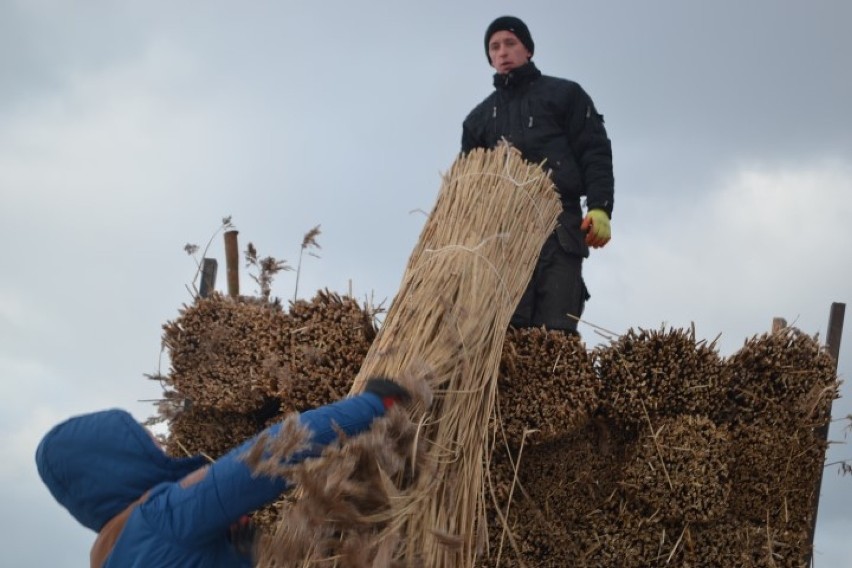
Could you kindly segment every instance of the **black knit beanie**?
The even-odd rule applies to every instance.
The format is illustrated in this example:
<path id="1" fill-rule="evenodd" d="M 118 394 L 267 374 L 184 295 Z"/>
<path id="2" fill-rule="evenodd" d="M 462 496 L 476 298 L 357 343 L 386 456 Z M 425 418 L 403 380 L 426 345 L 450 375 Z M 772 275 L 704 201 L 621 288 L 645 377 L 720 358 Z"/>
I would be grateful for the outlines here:
<path id="1" fill-rule="evenodd" d="M 518 18 L 511 16 L 503 16 L 496 19 L 488 26 L 485 36 L 485 50 L 489 63 L 491 62 L 489 52 L 489 42 L 492 35 L 499 31 L 511 31 L 531 53 L 534 53 L 534 43 L 528 28 L 524 22 Z"/>

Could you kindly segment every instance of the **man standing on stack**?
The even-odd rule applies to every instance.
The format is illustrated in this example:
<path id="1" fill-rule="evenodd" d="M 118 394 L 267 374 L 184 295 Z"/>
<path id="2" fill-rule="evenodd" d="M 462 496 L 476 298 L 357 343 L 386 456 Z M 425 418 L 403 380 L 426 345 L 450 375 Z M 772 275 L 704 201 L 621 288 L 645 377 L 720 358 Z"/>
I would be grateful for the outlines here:
<path id="1" fill-rule="evenodd" d="M 611 144 L 606 132 L 602 115 L 598 113 L 589 95 L 576 82 L 543 75 L 531 60 L 534 52 L 534 43 L 526 24 L 516 17 L 502 16 L 488 26 L 485 36 L 485 52 L 494 70 L 494 91 L 468 115 L 463 124 L 462 152 L 466 153 L 475 148 L 494 148 L 502 139 L 520 150 L 525 159 L 534 163 L 544 162 L 559 193 L 563 209 L 556 228 L 543 246 L 531 280 L 511 320 L 513 327 L 540 327 L 577 333 L 577 323 L 589 295 L 582 276 L 582 262 L 589 254 L 589 247 L 600 248 L 609 243 L 614 191 Z M 586 196 L 587 212 L 584 217 L 581 196 Z"/>

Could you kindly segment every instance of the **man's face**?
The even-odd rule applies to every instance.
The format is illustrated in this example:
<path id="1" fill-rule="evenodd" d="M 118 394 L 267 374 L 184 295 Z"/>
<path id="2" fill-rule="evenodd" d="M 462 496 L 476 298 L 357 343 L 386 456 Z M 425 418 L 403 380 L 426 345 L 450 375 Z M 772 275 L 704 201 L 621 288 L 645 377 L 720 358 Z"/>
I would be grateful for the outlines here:
<path id="1" fill-rule="evenodd" d="M 501 30 L 493 34 L 489 40 L 489 55 L 492 67 L 500 74 L 507 74 L 511 71 L 527 63 L 532 54 L 514 34 L 509 31 Z"/>

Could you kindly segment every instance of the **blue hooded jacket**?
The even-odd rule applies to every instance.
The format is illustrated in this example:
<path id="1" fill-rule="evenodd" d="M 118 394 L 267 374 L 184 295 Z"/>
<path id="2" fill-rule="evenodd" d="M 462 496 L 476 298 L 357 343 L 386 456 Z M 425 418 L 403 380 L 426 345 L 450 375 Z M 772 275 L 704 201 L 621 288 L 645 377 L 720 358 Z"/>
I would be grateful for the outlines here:
<path id="1" fill-rule="evenodd" d="M 148 492 L 147 498 L 132 510 L 103 567 L 108 568 L 145 567 L 213 568 L 250 567 L 251 559 L 235 550 L 228 537 L 228 528 L 243 516 L 277 499 L 289 486 L 285 479 L 254 475 L 242 458 L 256 439 L 250 439 L 205 468 L 193 483 L 179 483 L 189 474 L 205 467 L 206 460 L 202 457 L 179 459 L 169 457 L 159 448 L 147 430 L 124 411 L 115 409 L 74 417 L 56 426 L 45 435 L 36 450 L 36 462 L 40 476 L 56 500 L 83 525 L 96 532 Z M 371 393 L 364 393 L 301 414 L 300 421 L 311 433 L 312 451 L 300 454 L 298 460 L 314 455 L 337 438 L 336 426 L 351 436 L 366 430 L 375 418 L 384 415 L 385 408 L 380 397 Z M 283 423 L 277 423 L 263 432 L 275 437 Z"/>

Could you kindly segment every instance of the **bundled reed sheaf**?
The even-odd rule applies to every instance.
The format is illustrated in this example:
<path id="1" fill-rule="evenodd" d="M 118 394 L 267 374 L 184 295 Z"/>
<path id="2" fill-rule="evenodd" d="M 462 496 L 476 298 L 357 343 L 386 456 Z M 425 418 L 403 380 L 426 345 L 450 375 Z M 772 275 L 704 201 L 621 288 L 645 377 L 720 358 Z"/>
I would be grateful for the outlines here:
<path id="1" fill-rule="evenodd" d="M 715 348 L 715 344 L 696 339 L 694 329 L 663 329 L 658 330 L 630 329 L 611 344 L 595 350 L 595 362 L 603 379 L 604 392 L 602 396 L 604 410 L 612 420 L 627 428 L 644 427 L 648 420 L 685 413 L 715 417 L 725 405 L 729 377 L 727 369 Z"/>
<path id="2" fill-rule="evenodd" d="M 584 540 L 575 534 L 578 526 L 588 526 L 588 521 L 618 488 L 626 461 L 633 441 L 612 430 L 604 420 L 593 419 L 578 429 L 557 439 L 535 444 L 526 443 L 519 447 L 508 447 L 497 440 L 491 456 L 487 486 L 490 498 L 488 504 L 489 531 L 487 545 L 480 556 L 478 566 L 556 566 L 574 565 L 583 555 Z"/>
<path id="3" fill-rule="evenodd" d="M 343 297 L 327 291 L 320 291 L 310 302 L 302 300 L 293 303 L 290 309 L 291 322 L 289 352 L 290 356 L 286 363 L 290 376 L 301 375 L 300 380 L 284 380 L 279 391 L 283 412 L 298 411 L 315 407 L 343 397 L 348 393 L 353 381 L 376 334 L 372 314 L 363 308 L 352 297 Z"/>
<path id="4" fill-rule="evenodd" d="M 320 290 L 311 301 L 300 300 L 292 304 L 288 313 L 279 303 L 250 297 L 232 298 L 218 294 L 199 299 L 181 310 L 178 318 L 164 325 L 163 342 L 170 354 L 171 372 L 163 379 L 173 402 L 193 408 L 252 415 L 262 410 L 270 418 L 266 409 L 272 400 L 284 403 L 277 414 L 306 410 L 346 395 L 376 333 L 371 314 L 353 299 Z"/>
<path id="5" fill-rule="evenodd" d="M 566 436 L 587 422 L 599 405 L 600 381 L 593 369 L 592 359 L 578 336 L 532 328 L 508 330 L 503 348 L 498 385 L 499 403 L 498 423 L 509 445 L 517 447 L 526 434 L 529 438 L 528 443 L 534 444 Z"/>
<path id="6" fill-rule="evenodd" d="M 266 397 L 276 396 L 280 388 L 278 377 L 268 372 L 272 360 L 285 359 L 289 345 L 290 317 L 278 304 L 248 297 L 235 298 L 214 294 L 207 298 L 201 298 L 181 310 L 178 318 L 164 325 L 163 343 L 169 352 L 172 367 L 165 384 L 194 406 L 214 409 L 226 412 L 250 412 L 263 405 Z"/>
<path id="7" fill-rule="evenodd" d="M 504 145 L 492 150 L 476 150 L 458 159 L 445 176 L 439 197 L 410 259 L 399 292 L 359 374 L 354 388 L 373 374 L 394 376 L 405 370 L 423 364 L 432 370 L 436 397 L 431 414 L 426 417 L 422 434 L 435 472 L 407 492 L 398 513 L 400 546 L 397 554 L 409 565 L 416 563 L 436 568 L 473 566 L 485 527 L 485 497 L 483 488 L 489 427 L 495 406 L 498 373 L 505 330 L 535 266 L 542 245 L 555 226 L 561 205 L 550 179 L 540 167 L 525 162 L 517 151 Z"/>
<path id="8" fill-rule="evenodd" d="M 758 422 L 767 426 L 798 424 L 824 424 L 828 421 L 831 403 L 838 395 L 833 360 L 813 338 L 794 328 L 784 328 L 778 331 L 750 338 L 741 349 L 730 358 L 729 365 L 731 372 L 731 397 L 736 404 L 735 421 L 750 424 Z"/>
<path id="9" fill-rule="evenodd" d="M 737 489 L 735 498 L 730 503 L 732 516 L 755 523 L 765 523 L 773 527 L 806 531 L 812 519 L 812 509 L 817 490 L 815 482 L 822 468 L 827 444 L 812 428 L 802 424 L 793 423 L 785 426 L 763 427 L 758 424 L 737 424 L 732 427 L 731 435 L 730 462 L 731 484 Z"/>
<path id="10" fill-rule="evenodd" d="M 727 510 L 731 487 L 726 457 L 728 453 L 728 435 L 724 428 L 718 428 L 709 418 L 692 415 L 673 417 L 649 426 L 639 438 L 635 455 L 624 471 L 622 485 L 632 502 L 641 505 L 642 510 L 658 515 L 662 520 L 670 522 L 707 523 L 720 518 Z"/>

